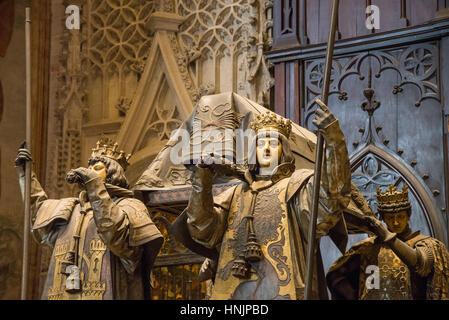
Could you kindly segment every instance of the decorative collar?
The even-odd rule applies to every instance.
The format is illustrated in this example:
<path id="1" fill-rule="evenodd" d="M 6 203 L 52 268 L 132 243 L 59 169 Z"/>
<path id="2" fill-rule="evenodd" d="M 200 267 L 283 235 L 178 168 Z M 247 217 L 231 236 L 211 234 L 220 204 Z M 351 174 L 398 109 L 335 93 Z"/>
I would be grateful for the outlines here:
<path id="1" fill-rule="evenodd" d="M 250 185 L 252 190 L 257 191 L 268 188 L 269 187 L 283 179 L 291 176 L 295 169 L 295 165 L 292 163 L 282 163 L 274 169 L 271 175 L 255 175 L 254 180 L 252 181 L 248 181 Z"/>
<path id="2" fill-rule="evenodd" d="M 270 175 L 255 175 L 255 180 L 270 180 L 274 182 L 275 183 L 283 179 L 291 176 L 295 170 L 295 165 L 292 163 L 285 162 L 275 167 Z"/>

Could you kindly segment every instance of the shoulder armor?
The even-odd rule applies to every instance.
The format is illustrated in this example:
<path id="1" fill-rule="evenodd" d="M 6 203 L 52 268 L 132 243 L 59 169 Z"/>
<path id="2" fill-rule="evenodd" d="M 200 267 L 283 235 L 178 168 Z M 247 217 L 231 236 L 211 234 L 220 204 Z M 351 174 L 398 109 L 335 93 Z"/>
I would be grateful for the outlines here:
<path id="1" fill-rule="evenodd" d="M 153 240 L 157 238 L 162 237 L 162 235 L 150 217 L 150 216 L 146 207 L 140 200 L 132 198 L 122 198 L 117 201 L 117 205 L 127 216 L 129 221 L 130 227 L 130 235 L 129 242 L 130 246 L 138 246 Z"/>
<path id="2" fill-rule="evenodd" d="M 32 230 L 37 230 L 46 227 L 50 224 L 57 219 L 61 219 L 67 221 L 69 220 L 73 210 L 79 202 L 78 198 L 66 198 L 58 200 L 52 199 L 44 201 L 39 209 L 33 222 Z"/>
<path id="3" fill-rule="evenodd" d="M 242 189 L 242 184 L 239 184 L 239 185 L 231 187 L 225 191 L 218 195 L 214 197 L 214 205 L 218 206 L 228 211 L 230 208 L 231 202 L 234 195 L 235 191 L 238 187 Z"/>
<path id="4" fill-rule="evenodd" d="M 308 182 L 308 180 L 312 175 L 313 177 L 313 170 L 307 169 L 299 169 L 294 172 L 289 179 L 288 185 L 287 188 L 287 199 L 286 197 L 287 203 L 303 185 Z"/>
<path id="5" fill-rule="evenodd" d="M 420 243 L 425 240 L 436 241 L 434 240 L 439 241 L 436 239 L 432 238 L 432 237 L 420 234 L 417 234 L 416 236 L 406 241 L 408 245 L 414 247 L 419 244 L 422 244 Z"/>

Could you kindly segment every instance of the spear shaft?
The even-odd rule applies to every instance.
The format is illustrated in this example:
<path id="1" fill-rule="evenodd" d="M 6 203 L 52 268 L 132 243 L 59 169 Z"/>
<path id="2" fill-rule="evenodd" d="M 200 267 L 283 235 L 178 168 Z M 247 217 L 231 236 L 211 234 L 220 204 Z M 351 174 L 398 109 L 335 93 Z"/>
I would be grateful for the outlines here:
<path id="1" fill-rule="evenodd" d="M 304 300 L 308 300 L 311 299 L 312 291 L 314 259 L 317 241 L 316 240 L 316 227 L 318 212 L 319 196 L 322 167 L 322 163 L 324 147 L 324 142 L 323 137 L 318 130 L 317 137 L 317 144 L 315 162 L 315 169 L 313 187 L 312 210 L 309 224 L 308 241 L 306 279 Z M 328 42 L 325 60 L 325 69 L 321 99 L 327 106 L 329 92 L 333 53 L 338 17 L 339 0 L 333 0 L 331 12 L 331 17 Z"/>
<path id="2" fill-rule="evenodd" d="M 21 296 L 21 300 L 26 300 L 27 296 L 29 265 L 29 245 L 30 223 L 30 207 L 31 185 L 31 177 L 32 165 L 31 161 L 27 161 L 25 168 L 25 180 L 24 203 L 24 225 L 22 271 Z M 26 148 L 31 151 L 31 10 L 28 6 L 26 9 L 25 32 L 26 63 Z"/>

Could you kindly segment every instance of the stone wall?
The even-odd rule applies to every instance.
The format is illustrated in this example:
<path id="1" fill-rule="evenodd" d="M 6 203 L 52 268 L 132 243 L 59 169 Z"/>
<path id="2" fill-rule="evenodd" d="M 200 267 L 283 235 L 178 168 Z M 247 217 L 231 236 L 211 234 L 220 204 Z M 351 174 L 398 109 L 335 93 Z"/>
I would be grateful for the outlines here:
<path id="1" fill-rule="evenodd" d="M 13 165 L 17 149 L 21 142 L 25 140 L 25 33 L 24 29 L 25 13 L 23 2 L 15 1 L 1 1 L 0 6 L 0 91 L 0 128 L 0 267 L 0 299 L 20 299 L 21 255 L 23 229 L 23 207 L 16 173 Z"/>

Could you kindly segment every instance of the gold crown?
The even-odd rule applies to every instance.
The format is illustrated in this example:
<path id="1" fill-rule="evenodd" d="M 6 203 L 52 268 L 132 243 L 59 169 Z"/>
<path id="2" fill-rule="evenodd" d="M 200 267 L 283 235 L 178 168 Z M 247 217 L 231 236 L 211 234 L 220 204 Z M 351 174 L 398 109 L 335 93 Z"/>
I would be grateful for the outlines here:
<path id="1" fill-rule="evenodd" d="M 392 185 L 387 188 L 386 192 L 381 192 L 381 188 L 377 188 L 377 192 L 378 212 L 381 213 L 394 213 L 407 210 L 411 208 L 408 196 L 408 187 L 405 183 L 401 191 L 397 190 L 396 186 Z"/>
<path id="2" fill-rule="evenodd" d="M 114 143 L 111 139 L 107 138 L 101 138 L 97 143 L 95 148 L 92 149 L 92 153 L 91 157 L 94 158 L 94 157 L 103 156 L 107 157 L 116 161 L 121 165 L 124 170 L 128 167 L 129 163 L 128 161 L 132 154 L 125 155 L 124 151 L 118 151 L 118 143 Z"/>
<path id="3" fill-rule="evenodd" d="M 256 135 L 260 130 L 268 130 L 266 129 L 277 130 L 281 134 L 282 134 L 288 139 L 291 133 L 292 128 L 292 124 L 291 120 L 283 118 L 272 112 L 266 112 L 265 114 L 261 114 L 257 115 L 256 119 L 250 125 L 252 129 L 256 131 Z"/>

